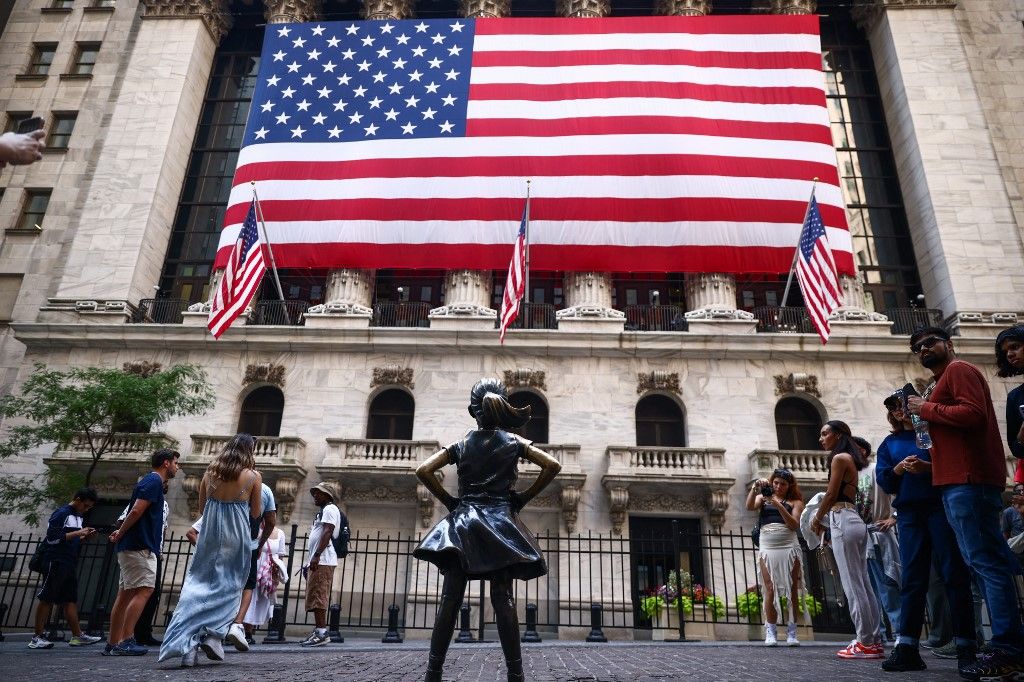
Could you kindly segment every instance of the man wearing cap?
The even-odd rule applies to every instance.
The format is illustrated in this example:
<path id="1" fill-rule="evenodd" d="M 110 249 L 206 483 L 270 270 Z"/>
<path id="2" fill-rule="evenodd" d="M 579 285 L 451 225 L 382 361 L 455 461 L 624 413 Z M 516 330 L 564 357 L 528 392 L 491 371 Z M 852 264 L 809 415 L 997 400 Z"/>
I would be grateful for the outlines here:
<path id="1" fill-rule="evenodd" d="M 318 647 L 327 644 L 330 640 L 327 634 L 327 612 L 329 605 L 335 567 L 339 562 L 331 539 L 339 532 L 342 526 L 341 512 L 335 503 L 335 493 L 326 483 L 322 482 L 309 489 L 315 504 L 320 510 L 315 517 L 308 537 L 307 546 L 309 550 L 308 560 L 303 567 L 303 572 L 306 578 L 306 611 L 314 614 L 316 628 L 300 645 L 307 647 Z"/>
<path id="2" fill-rule="evenodd" d="M 988 385 L 980 371 L 972 365 L 956 358 L 950 336 L 943 328 L 931 327 L 917 330 L 911 337 L 911 350 L 935 378 L 924 397 L 908 397 L 908 410 L 929 423 L 933 446 L 931 450 L 933 485 L 940 488 L 945 512 L 965 561 L 981 583 L 992 621 L 992 653 L 984 655 L 974 664 L 960 667 L 961 677 L 973 680 L 1008 677 L 1024 671 L 1024 635 L 1018 611 L 1014 579 L 1020 568 L 999 531 L 1002 491 L 1005 486 L 1006 474 L 1003 446 Z"/>

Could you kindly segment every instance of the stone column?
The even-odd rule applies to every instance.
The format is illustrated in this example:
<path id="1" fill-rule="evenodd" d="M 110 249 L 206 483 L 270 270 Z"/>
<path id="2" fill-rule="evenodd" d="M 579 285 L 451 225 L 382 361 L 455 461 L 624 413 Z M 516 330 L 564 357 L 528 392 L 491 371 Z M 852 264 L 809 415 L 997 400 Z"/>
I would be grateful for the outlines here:
<path id="1" fill-rule="evenodd" d="M 152 285 L 159 280 L 175 213 L 217 45 L 230 26 L 227 0 L 143 0 L 141 21 L 134 25 L 133 52 L 122 57 L 123 72 L 118 75 L 121 91 L 106 113 L 110 117 L 102 152 L 95 157 L 95 165 L 55 296 L 41 310 L 39 321 L 75 322 L 125 320 L 129 305 L 152 296 Z"/>
<path id="2" fill-rule="evenodd" d="M 612 308 L 612 279 L 610 273 L 594 272 L 572 272 L 565 275 L 563 286 L 563 293 L 566 307 L 556 312 L 559 329 L 571 331 L 597 331 L 622 332 L 625 324 L 625 313 Z M 556 7 L 557 14 L 563 17 L 596 18 L 609 16 L 611 9 L 610 0 L 558 0 Z"/>
<path id="3" fill-rule="evenodd" d="M 952 0 L 880 0 L 862 9 L 858 16 L 868 35 L 881 93 L 885 95 L 885 112 L 910 229 L 928 308 L 940 308 L 962 335 L 993 336 L 1001 321 L 1021 310 L 1019 291 L 1024 284 L 1024 252 L 986 114 L 963 42 L 962 25 Z"/>

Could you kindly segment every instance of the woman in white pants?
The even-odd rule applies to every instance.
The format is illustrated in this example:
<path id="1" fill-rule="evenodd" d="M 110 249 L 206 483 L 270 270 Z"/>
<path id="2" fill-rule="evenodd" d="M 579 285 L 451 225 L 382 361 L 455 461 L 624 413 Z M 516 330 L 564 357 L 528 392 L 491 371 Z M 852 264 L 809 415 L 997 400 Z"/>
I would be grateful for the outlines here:
<path id="1" fill-rule="evenodd" d="M 858 473 L 867 463 L 858 447 L 852 440 L 852 434 L 848 425 L 841 421 L 829 421 L 821 429 L 819 441 L 823 449 L 829 451 L 828 467 L 829 473 L 828 487 L 812 523 L 812 530 L 820 535 L 824 530 L 822 523 L 827 513 L 833 551 L 857 636 L 850 645 L 838 652 L 841 658 L 884 658 L 884 652 L 877 635 L 880 616 L 878 603 L 869 581 L 866 553 L 867 529 L 855 508 Z"/>

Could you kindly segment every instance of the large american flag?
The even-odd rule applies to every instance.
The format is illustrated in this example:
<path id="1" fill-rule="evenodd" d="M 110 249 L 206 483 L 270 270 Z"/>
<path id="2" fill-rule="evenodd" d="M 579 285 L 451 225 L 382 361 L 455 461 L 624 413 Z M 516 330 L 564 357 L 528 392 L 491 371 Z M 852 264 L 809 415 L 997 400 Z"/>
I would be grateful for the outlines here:
<path id="1" fill-rule="evenodd" d="M 214 337 L 219 338 L 230 326 L 237 317 L 244 312 L 254 296 L 267 269 L 263 251 L 263 243 L 257 228 L 257 201 L 252 199 L 244 222 L 231 249 L 229 257 L 212 302 L 208 326 Z"/>
<path id="2" fill-rule="evenodd" d="M 259 182 L 267 230 L 279 267 L 442 268 L 503 269 L 507 263 L 508 226 L 518 217 L 523 179 L 533 178 L 531 257 L 534 270 L 788 272 L 813 178 L 818 177 L 822 217 L 840 272 L 853 272 L 851 249 L 825 100 L 817 16 L 663 17 L 602 19 L 449 19 L 331 22 L 268 25 L 256 84 L 216 262 L 225 264 L 246 215 L 251 181 Z"/>
<path id="3" fill-rule="evenodd" d="M 500 313 L 500 329 L 499 340 L 501 344 L 508 328 L 518 315 L 525 290 L 525 282 L 527 271 L 526 257 L 527 241 L 527 232 L 530 220 L 530 201 L 528 197 L 525 205 L 506 280 Z"/>
<path id="4" fill-rule="evenodd" d="M 796 273 L 808 314 L 813 325 L 821 338 L 823 344 L 827 343 L 830 333 L 829 316 L 842 304 L 840 288 L 834 258 L 814 193 L 812 193 L 799 242 L 796 264 Z"/>

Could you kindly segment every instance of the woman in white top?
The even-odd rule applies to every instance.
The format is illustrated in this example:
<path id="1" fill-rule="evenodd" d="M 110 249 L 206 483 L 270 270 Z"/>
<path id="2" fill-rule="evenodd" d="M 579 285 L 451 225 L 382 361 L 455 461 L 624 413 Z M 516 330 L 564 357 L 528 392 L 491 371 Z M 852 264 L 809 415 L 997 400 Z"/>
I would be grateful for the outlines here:
<path id="1" fill-rule="evenodd" d="M 286 572 L 283 561 L 288 552 L 285 533 L 279 528 L 275 528 L 262 549 L 257 566 L 257 585 L 253 592 L 253 598 L 244 617 L 244 625 L 247 637 L 251 637 L 256 627 L 264 625 L 271 619 L 276 601 L 276 592 L 280 584 L 287 579 Z"/>

